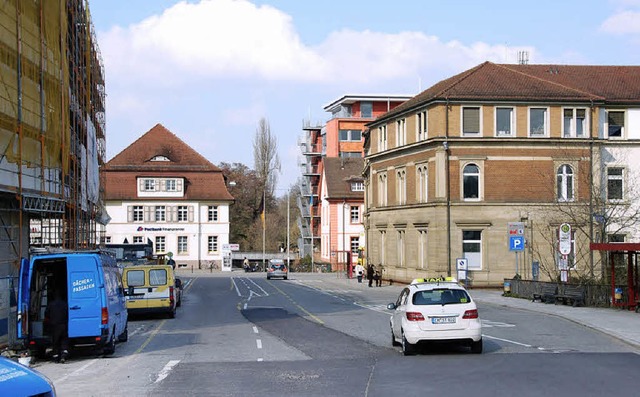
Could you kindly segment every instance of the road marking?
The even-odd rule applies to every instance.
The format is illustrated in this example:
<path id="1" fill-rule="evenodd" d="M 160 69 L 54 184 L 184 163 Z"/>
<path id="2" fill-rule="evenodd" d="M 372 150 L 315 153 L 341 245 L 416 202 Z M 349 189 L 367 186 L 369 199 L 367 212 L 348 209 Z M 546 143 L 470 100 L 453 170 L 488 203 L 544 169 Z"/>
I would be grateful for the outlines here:
<path id="1" fill-rule="evenodd" d="M 273 289 L 274 288 L 284 296 L 288 298 L 292 303 L 294 305 L 316 322 L 324 326 L 324 322 L 319 318 L 314 315 L 301 306 L 296 302 L 288 295 L 283 291 L 275 285 L 273 285 Z"/>
<path id="2" fill-rule="evenodd" d="M 257 361 L 260 362 L 264 361 L 263 358 L 258 358 Z"/>
<path id="3" fill-rule="evenodd" d="M 237 295 L 241 297 L 242 296 L 237 285 L 235 281 L 235 278 L 231 277 L 233 278 L 231 278 L 232 288 L 235 287 L 237 294 Z"/>
<path id="4" fill-rule="evenodd" d="M 70 373 L 55 381 L 55 383 L 60 383 L 64 381 L 70 377 L 78 375 L 96 362 L 99 360 L 95 359 L 90 361 L 86 364 L 74 371 Z"/>
<path id="5" fill-rule="evenodd" d="M 257 339 L 256 341 L 257 347 L 258 349 L 262 349 L 262 344 L 261 339 Z"/>
<path id="6" fill-rule="evenodd" d="M 140 347 L 133 354 L 137 354 L 141 352 L 151 341 L 159 331 L 166 321 L 167 320 L 162 320 L 158 325 L 156 328 Z"/>
<path id="7" fill-rule="evenodd" d="M 254 281 L 252 279 L 248 278 L 247 280 L 253 284 L 261 290 L 264 295 L 261 296 L 269 296 L 268 292 L 265 290 L 259 285 Z M 257 292 L 256 295 L 258 295 Z"/>
<path id="8" fill-rule="evenodd" d="M 521 346 L 529 348 L 530 348 L 534 347 L 531 345 L 518 342 L 506 339 L 495 337 L 490 336 L 485 334 L 482 336 L 490 339 L 497 340 L 505 342 L 510 343 Z"/>
<path id="9" fill-rule="evenodd" d="M 501 322 L 495 322 L 490 320 L 486 320 L 482 319 L 481 322 L 483 327 L 500 327 L 505 328 L 516 327 L 516 325 L 514 324 L 505 323 Z"/>
<path id="10" fill-rule="evenodd" d="M 173 368 L 176 365 L 181 361 L 179 360 L 170 360 L 164 367 L 160 372 L 157 377 L 154 383 L 158 383 L 166 378 L 169 374 L 169 373 Z"/>
<path id="11" fill-rule="evenodd" d="M 255 326 L 253 326 L 253 329 L 254 333 L 258 334 L 259 332 L 258 328 Z"/>

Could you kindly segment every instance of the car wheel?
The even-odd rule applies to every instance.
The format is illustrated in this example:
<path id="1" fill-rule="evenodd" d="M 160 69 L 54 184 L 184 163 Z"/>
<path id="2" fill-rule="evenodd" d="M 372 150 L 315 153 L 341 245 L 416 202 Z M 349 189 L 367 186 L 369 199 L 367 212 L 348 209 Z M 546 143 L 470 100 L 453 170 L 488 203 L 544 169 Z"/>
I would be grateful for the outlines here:
<path id="1" fill-rule="evenodd" d="M 111 336 L 111 337 L 108 343 L 104 346 L 103 353 L 105 356 L 114 354 L 115 350 L 116 341 L 115 338 L 115 326 Z"/>
<path id="2" fill-rule="evenodd" d="M 267 280 L 270 280 L 270 278 L 271 277 L 267 276 Z"/>
<path id="3" fill-rule="evenodd" d="M 407 341 L 403 330 L 402 333 L 402 351 L 405 356 L 412 355 L 414 354 L 415 350 L 415 345 L 412 344 Z"/>
<path id="4" fill-rule="evenodd" d="M 483 343 L 481 338 L 479 341 L 475 342 L 475 341 L 471 343 L 471 353 L 476 354 L 481 354 L 483 350 Z"/>
<path id="5" fill-rule="evenodd" d="M 118 340 L 120 342 L 127 342 L 128 340 L 128 325 L 126 325 L 124 331 L 119 335 Z"/>
<path id="6" fill-rule="evenodd" d="M 391 329 L 391 342 L 392 346 L 399 346 L 402 344 L 398 342 L 397 341 L 393 332 L 393 329 Z"/>
<path id="7" fill-rule="evenodd" d="M 176 308 L 174 307 L 169 313 L 169 318 L 175 318 L 176 314 Z"/>
<path id="8" fill-rule="evenodd" d="M 179 307 L 181 306 L 181 296 L 180 296 L 177 302 L 176 306 Z"/>
<path id="9" fill-rule="evenodd" d="M 286 280 L 289 278 L 286 276 L 284 276 L 283 279 Z"/>

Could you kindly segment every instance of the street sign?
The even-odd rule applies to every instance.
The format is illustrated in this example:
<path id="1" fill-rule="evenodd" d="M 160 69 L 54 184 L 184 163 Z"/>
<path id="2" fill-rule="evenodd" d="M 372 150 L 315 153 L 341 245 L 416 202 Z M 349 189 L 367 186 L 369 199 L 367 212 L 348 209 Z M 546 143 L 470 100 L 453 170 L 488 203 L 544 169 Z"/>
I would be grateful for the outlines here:
<path id="1" fill-rule="evenodd" d="M 508 225 L 508 236 L 523 236 L 525 227 L 523 222 L 509 222 Z"/>
<path id="2" fill-rule="evenodd" d="M 222 251 L 239 251 L 239 244 L 222 244 Z"/>
<path id="3" fill-rule="evenodd" d="M 457 258 L 456 261 L 456 266 L 457 270 L 458 280 L 465 280 L 466 282 L 467 276 L 467 271 L 468 263 L 467 258 Z"/>
<path id="4" fill-rule="evenodd" d="M 525 241 L 523 236 L 510 236 L 509 241 L 509 250 L 512 251 L 524 251 L 525 245 Z"/>
<path id="5" fill-rule="evenodd" d="M 571 227 L 568 223 L 564 223 L 560 225 L 558 237 L 559 237 L 559 243 L 558 247 L 559 251 L 562 255 L 567 255 L 571 253 Z"/>

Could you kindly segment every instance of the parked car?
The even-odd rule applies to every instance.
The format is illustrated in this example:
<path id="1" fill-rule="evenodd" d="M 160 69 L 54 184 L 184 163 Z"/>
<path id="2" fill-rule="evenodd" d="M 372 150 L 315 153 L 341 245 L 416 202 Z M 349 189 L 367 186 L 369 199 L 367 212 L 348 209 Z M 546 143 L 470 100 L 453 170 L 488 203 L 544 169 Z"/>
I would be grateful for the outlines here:
<path id="1" fill-rule="evenodd" d="M 17 362 L 5 357 L 0 357 L 0 395 L 4 396 L 23 397 L 29 396 L 54 397 L 56 394 L 54 385 L 48 378 L 39 372 Z"/>
<path id="2" fill-rule="evenodd" d="M 267 270 L 267 278 L 268 280 L 275 277 L 280 277 L 287 281 L 288 277 L 288 269 L 286 265 L 283 260 L 271 259 L 269 263 Z"/>
<path id="3" fill-rule="evenodd" d="M 403 289 L 395 303 L 388 304 L 387 308 L 393 311 L 390 320 L 392 345 L 401 345 L 404 355 L 414 354 L 417 345 L 432 342 L 442 342 L 463 344 L 469 346 L 472 353 L 482 353 L 482 342 L 481 323 L 476 305 L 464 287 L 455 282 L 438 281 L 432 282 L 424 282 L 420 280 L 416 280 Z"/>
<path id="4" fill-rule="evenodd" d="M 121 275 L 114 256 L 106 251 L 78 251 L 61 253 L 46 253 L 32 256 L 30 260 L 23 259 L 21 264 L 18 297 L 17 330 L 19 339 L 24 339 L 30 350 L 37 356 L 44 356 L 47 348 L 51 347 L 52 332 L 45 318 L 47 305 L 57 296 L 66 301 L 68 309 L 68 347 L 91 347 L 104 354 L 114 354 L 116 341 L 128 341 L 128 316 Z"/>
<path id="5" fill-rule="evenodd" d="M 140 265 L 128 266 L 123 269 L 123 280 L 125 291 L 128 312 L 131 314 L 154 313 L 164 313 L 168 314 L 170 318 L 174 318 L 176 314 L 176 308 L 180 299 L 180 288 L 176 287 L 176 281 L 173 269 L 170 265 Z"/>
<path id="6" fill-rule="evenodd" d="M 181 300 L 183 291 L 183 287 L 182 280 L 178 278 L 175 279 L 176 295 L 176 306 L 179 307 L 181 306 Z"/>

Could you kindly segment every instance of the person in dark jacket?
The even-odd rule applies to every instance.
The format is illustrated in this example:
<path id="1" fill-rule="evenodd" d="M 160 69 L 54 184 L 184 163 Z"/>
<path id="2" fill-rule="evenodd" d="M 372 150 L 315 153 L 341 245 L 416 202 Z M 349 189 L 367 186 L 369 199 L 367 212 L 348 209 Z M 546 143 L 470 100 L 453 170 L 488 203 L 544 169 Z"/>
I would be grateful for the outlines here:
<path id="1" fill-rule="evenodd" d="M 68 311 L 67 302 L 62 298 L 60 292 L 56 291 L 54 295 L 53 300 L 48 303 L 46 310 L 46 317 L 48 320 L 52 334 L 52 341 L 53 357 L 54 361 L 64 363 L 68 355 Z"/>
<path id="2" fill-rule="evenodd" d="M 368 264 L 367 267 L 366 274 L 368 282 L 368 286 L 371 287 L 372 287 L 373 280 L 374 274 L 374 269 L 372 264 Z"/>

